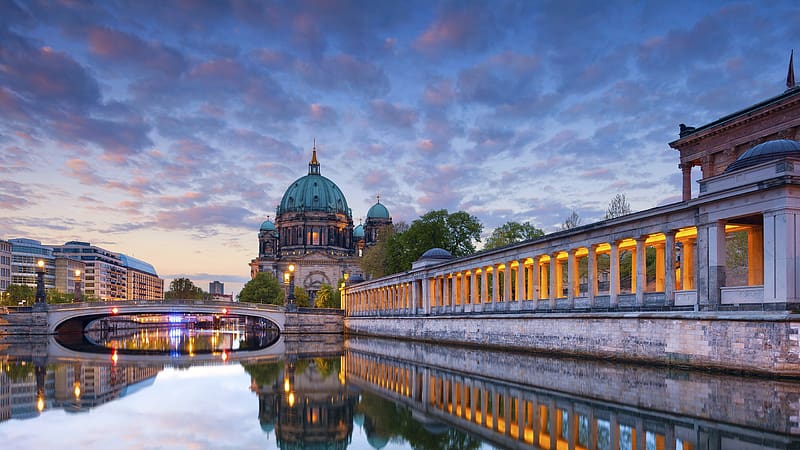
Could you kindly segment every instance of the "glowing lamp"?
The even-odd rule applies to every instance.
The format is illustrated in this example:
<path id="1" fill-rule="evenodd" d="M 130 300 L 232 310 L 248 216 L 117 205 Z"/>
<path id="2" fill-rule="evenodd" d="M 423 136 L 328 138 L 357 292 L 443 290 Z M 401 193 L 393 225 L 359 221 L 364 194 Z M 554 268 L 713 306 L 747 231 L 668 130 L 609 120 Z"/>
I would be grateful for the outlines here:
<path id="1" fill-rule="evenodd" d="M 295 270 L 295 268 L 294 264 L 290 264 L 288 268 L 290 273 L 293 273 Z"/>
<path id="2" fill-rule="evenodd" d="M 79 278 L 81 274 L 81 270 L 80 269 L 76 269 L 74 273 L 75 273 L 75 277 L 78 278 Z"/>
<path id="3" fill-rule="evenodd" d="M 224 362 L 228 360 L 228 356 L 229 357 L 227 352 L 223 351 L 221 357 L 222 361 Z"/>
<path id="4" fill-rule="evenodd" d="M 293 392 L 290 392 L 288 396 L 288 403 L 290 407 L 293 407 L 295 403 L 295 396 Z"/>
<path id="5" fill-rule="evenodd" d="M 227 308 L 223 308 L 222 311 L 223 314 L 228 314 L 228 310 Z"/>
<path id="6" fill-rule="evenodd" d="M 114 307 L 111 309 L 111 313 L 114 315 L 118 314 L 119 311 L 118 307 Z"/>
<path id="7" fill-rule="evenodd" d="M 45 263 L 44 262 L 44 261 L 40 259 L 40 260 L 37 261 L 37 265 L 40 269 L 44 268 Z"/>
<path id="8" fill-rule="evenodd" d="M 114 349 L 111 358 L 113 365 L 116 365 L 119 357 L 116 349 Z"/>
<path id="9" fill-rule="evenodd" d="M 40 411 L 40 413 L 44 410 L 45 404 L 44 398 L 40 396 L 41 397 L 38 397 L 36 406 L 39 413 Z"/>

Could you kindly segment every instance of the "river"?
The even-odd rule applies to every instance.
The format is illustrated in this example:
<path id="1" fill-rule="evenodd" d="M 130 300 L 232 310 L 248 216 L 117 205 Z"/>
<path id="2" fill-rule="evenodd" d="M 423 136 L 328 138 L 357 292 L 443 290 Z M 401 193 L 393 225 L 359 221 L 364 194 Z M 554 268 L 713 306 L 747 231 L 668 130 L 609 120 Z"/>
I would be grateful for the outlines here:
<path id="1" fill-rule="evenodd" d="M 788 381 L 527 354 L 454 347 L 365 337 L 319 336 L 280 336 L 270 330 L 227 325 L 206 329 L 169 324 L 90 332 L 79 342 L 45 337 L 37 341 L 0 344 L 0 440 L 4 448 L 203 449 L 410 449 L 540 448 L 557 450 L 771 449 L 800 448 L 800 383 Z"/>

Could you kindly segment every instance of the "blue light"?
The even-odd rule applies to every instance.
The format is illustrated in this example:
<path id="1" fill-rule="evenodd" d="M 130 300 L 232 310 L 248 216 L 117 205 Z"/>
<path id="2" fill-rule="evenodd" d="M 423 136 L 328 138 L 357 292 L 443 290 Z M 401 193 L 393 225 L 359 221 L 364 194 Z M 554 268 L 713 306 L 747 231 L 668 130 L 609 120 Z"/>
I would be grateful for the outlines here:
<path id="1" fill-rule="evenodd" d="M 179 315 L 169 315 L 168 318 L 168 322 L 171 323 L 180 323 L 183 321 L 183 317 Z"/>

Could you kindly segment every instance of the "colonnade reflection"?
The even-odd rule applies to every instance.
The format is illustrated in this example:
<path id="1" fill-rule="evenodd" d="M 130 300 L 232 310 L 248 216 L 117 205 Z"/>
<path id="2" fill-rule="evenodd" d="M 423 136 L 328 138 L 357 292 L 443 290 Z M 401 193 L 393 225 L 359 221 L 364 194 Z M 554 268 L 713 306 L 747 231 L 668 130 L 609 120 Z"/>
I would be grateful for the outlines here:
<path id="1" fill-rule="evenodd" d="M 519 383 L 498 380 L 474 373 L 462 366 L 447 368 L 417 363 L 363 350 L 369 347 L 369 340 L 363 346 L 357 345 L 346 352 L 346 371 L 349 383 L 404 405 L 418 416 L 436 420 L 467 432 L 502 448 L 521 448 L 597 450 L 638 449 L 657 450 L 731 448 L 789 448 L 800 443 L 800 429 L 795 426 L 783 429 L 787 434 L 777 433 L 751 428 L 752 422 L 740 426 L 643 407 L 642 398 L 623 390 L 610 394 L 614 401 L 579 396 L 569 392 L 544 389 L 527 384 L 530 380 L 521 379 Z M 586 372 L 583 382 L 592 383 L 591 368 L 577 364 L 575 368 Z M 800 398 L 800 386 L 792 386 L 788 397 L 796 401 Z M 656 406 L 667 403 L 653 397 L 650 403 Z M 654 397 L 664 394 L 655 388 L 652 393 Z M 784 402 L 776 397 L 766 401 Z M 726 420 L 737 421 L 736 417 L 728 416 Z M 785 423 L 791 423 L 790 417 L 785 417 Z M 764 408 L 774 407 L 765 403 Z"/>

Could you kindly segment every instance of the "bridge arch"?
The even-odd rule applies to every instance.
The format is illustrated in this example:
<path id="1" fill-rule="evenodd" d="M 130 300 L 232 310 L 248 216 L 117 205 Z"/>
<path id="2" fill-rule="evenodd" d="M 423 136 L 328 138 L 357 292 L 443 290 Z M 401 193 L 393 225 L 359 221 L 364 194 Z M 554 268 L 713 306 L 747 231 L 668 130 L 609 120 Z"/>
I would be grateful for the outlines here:
<path id="1" fill-rule="evenodd" d="M 206 314 L 226 314 L 230 316 L 244 316 L 264 319 L 269 321 L 278 327 L 280 334 L 284 333 L 286 317 L 284 308 L 280 306 L 259 304 L 239 303 L 224 303 L 216 301 L 176 300 L 166 300 L 164 301 L 133 301 L 76 303 L 52 305 L 48 305 L 47 318 L 48 330 L 49 334 L 55 334 L 60 326 L 69 320 L 83 318 L 90 320 L 117 315 L 187 313 Z"/>

